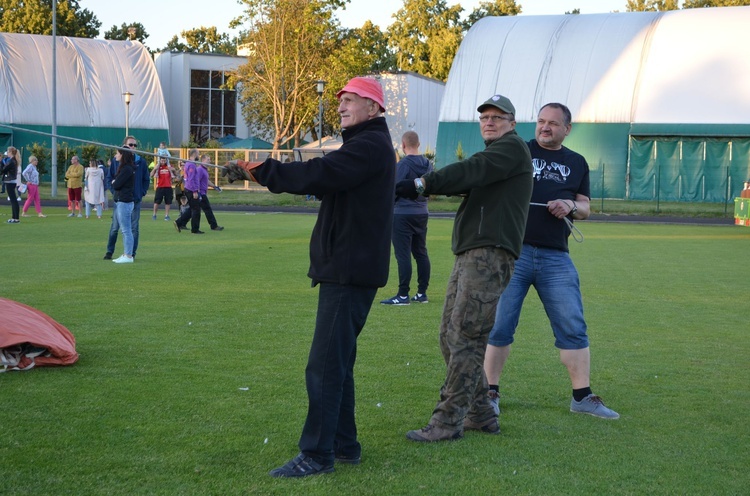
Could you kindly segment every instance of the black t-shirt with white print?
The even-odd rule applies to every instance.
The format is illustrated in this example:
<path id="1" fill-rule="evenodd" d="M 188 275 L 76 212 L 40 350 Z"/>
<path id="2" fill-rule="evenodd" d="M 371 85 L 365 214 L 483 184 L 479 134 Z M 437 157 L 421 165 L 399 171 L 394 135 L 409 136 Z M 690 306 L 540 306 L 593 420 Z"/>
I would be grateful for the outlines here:
<path id="1" fill-rule="evenodd" d="M 574 200 L 578 193 L 590 198 L 589 166 L 583 156 L 563 146 L 560 150 L 548 150 L 541 147 L 534 139 L 527 143 L 531 153 L 534 172 L 533 179 L 534 183 L 531 203 L 545 203 L 557 199 Z M 535 246 L 568 251 L 568 238 L 570 231 L 564 220 L 555 218 L 545 207 L 531 205 L 529 211 L 525 234 L 524 243 Z"/>

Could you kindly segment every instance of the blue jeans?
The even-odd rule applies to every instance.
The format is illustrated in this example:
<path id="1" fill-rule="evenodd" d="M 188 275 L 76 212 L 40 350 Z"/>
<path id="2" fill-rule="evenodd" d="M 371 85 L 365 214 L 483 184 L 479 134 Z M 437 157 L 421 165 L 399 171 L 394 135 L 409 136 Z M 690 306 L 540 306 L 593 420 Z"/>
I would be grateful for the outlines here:
<path id="1" fill-rule="evenodd" d="M 137 252 L 139 237 L 139 222 L 140 218 L 141 202 L 133 202 L 133 209 L 131 215 L 131 223 L 130 221 L 133 242 L 132 249 L 132 254 L 134 258 Z M 116 212 L 118 204 L 116 201 L 114 204 L 112 215 L 112 221 L 109 234 L 107 248 L 107 253 L 113 254 L 115 250 L 120 224 Z"/>
<path id="2" fill-rule="evenodd" d="M 578 273 L 568 253 L 560 250 L 535 247 L 524 243 L 520 258 L 516 261 L 515 270 L 509 284 L 498 303 L 495 322 L 489 338 L 489 344 L 500 347 L 510 345 L 514 340 L 514 334 L 518 325 L 522 305 L 530 287 L 534 285 L 550 322 L 555 338 L 555 346 L 560 349 L 571 350 L 583 349 L 589 346 L 587 327 L 583 315 L 583 307 Z"/>
<path id="3" fill-rule="evenodd" d="M 134 202 L 117 202 L 116 207 L 116 215 L 118 224 L 123 236 L 124 254 L 132 256 L 134 252 L 134 239 L 131 222 L 132 214 L 134 207 Z"/>
<path id="4" fill-rule="evenodd" d="M 394 214 L 393 219 L 392 241 L 394 248 L 394 252 L 398 267 L 399 283 L 398 296 L 408 296 L 412 274 L 411 258 L 413 255 L 417 268 L 417 292 L 425 295 L 429 284 L 431 267 L 426 246 L 426 239 L 428 215 Z"/>
<path id="5" fill-rule="evenodd" d="M 361 455 L 361 446 L 357 439 L 357 431 L 355 421 L 355 393 L 353 373 L 357 348 L 356 344 L 357 338 L 364 326 L 375 296 L 377 289 L 326 283 L 320 283 L 319 288 L 319 298 L 315 329 L 305 373 L 309 404 L 307 417 L 299 442 L 300 451 L 323 465 L 333 464 L 334 454 L 355 458 Z"/>

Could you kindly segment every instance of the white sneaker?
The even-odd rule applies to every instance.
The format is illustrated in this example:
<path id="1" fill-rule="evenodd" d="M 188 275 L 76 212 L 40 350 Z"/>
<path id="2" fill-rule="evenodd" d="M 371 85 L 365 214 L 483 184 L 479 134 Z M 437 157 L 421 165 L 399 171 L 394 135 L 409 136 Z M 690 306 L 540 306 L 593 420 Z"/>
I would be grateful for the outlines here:
<path id="1" fill-rule="evenodd" d="M 124 263 L 134 263 L 134 259 L 131 257 L 127 257 L 123 254 L 122 256 L 112 261 L 115 263 L 121 264 Z"/>

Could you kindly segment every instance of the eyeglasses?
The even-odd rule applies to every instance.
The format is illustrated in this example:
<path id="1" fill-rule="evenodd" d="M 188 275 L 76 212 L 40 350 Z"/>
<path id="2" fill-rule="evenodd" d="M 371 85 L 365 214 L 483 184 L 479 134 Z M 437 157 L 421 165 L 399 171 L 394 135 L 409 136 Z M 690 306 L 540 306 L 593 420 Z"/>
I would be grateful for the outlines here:
<path id="1" fill-rule="evenodd" d="M 509 121 L 513 121 L 513 118 L 508 116 L 492 115 L 484 115 L 479 117 L 479 121 L 483 123 L 490 121 L 494 122 L 492 123 L 496 123 L 499 121 L 504 120 Z"/>
<path id="2" fill-rule="evenodd" d="M 137 145 L 137 143 L 127 143 L 126 146 L 131 147 L 136 147 Z"/>

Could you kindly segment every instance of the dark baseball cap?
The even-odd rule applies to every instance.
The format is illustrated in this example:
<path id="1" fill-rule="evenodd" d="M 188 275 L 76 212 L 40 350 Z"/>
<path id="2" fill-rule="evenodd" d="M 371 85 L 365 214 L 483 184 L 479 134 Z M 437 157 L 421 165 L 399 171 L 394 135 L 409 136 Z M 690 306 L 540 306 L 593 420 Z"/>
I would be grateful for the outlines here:
<path id="1" fill-rule="evenodd" d="M 515 114 L 515 109 L 513 105 L 510 100 L 506 97 L 498 94 L 491 97 L 479 106 L 477 109 L 478 112 L 481 112 L 489 106 L 495 107 L 503 112 L 510 114 Z"/>

